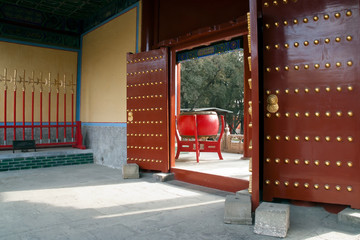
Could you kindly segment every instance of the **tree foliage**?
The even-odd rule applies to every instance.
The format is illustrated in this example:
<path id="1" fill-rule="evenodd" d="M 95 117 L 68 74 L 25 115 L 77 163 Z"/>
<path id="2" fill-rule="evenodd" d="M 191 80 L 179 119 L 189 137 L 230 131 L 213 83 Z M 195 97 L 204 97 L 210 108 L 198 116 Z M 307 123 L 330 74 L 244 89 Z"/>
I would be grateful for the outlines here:
<path id="1" fill-rule="evenodd" d="M 195 108 L 216 107 L 233 111 L 233 114 L 227 114 L 227 121 L 233 133 L 240 122 L 243 123 L 244 110 L 243 98 L 244 100 L 244 74 L 243 51 L 234 51 L 229 53 L 220 54 L 187 61 L 181 63 L 181 108 Z"/>

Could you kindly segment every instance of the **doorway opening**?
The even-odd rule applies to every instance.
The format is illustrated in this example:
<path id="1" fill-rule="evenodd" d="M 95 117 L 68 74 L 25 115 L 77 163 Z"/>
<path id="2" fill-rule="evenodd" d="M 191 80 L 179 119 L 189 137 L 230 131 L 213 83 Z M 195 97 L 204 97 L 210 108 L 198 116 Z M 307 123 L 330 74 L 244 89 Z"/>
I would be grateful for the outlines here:
<path id="1" fill-rule="evenodd" d="M 244 122 L 244 93 L 245 63 L 242 37 L 228 41 L 220 42 L 205 47 L 203 46 L 189 50 L 176 53 L 177 88 L 175 92 L 178 97 L 175 103 L 176 115 L 176 131 L 178 135 L 175 146 L 176 150 L 175 165 L 175 169 L 185 170 L 195 172 L 243 180 L 248 181 L 251 176 L 251 172 L 249 172 L 249 159 L 244 158 L 244 135 L 247 131 Z M 195 146 L 196 142 L 195 136 L 183 134 L 182 123 L 184 117 L 193 114 L 197 115 L 197 119 L 204 114 L 209 114 L 209 113 L 218 115 L 218 130 L 215 135 L 202 135 L 198 136 L 200 152 L 197 162 Z M 208 151 L 206 146 L 210 142 L 219 142 L 220 146 L 220 154 L 213 150 Z M 217 126 L 212 125 L 204 127 L 208 130 L 213 130 Z M 197 131 L 200 132 L 201 127 L 197 120 Z M 224 117 L 224 125 L 222 124 L 221 117 Z"/>

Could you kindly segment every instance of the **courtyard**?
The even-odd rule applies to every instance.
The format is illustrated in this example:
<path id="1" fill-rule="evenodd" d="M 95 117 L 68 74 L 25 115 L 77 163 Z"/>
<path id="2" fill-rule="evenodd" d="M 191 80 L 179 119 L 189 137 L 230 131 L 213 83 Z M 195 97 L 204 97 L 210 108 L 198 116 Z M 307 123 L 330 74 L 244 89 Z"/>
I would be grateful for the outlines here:
<path id="1" fill-rule="evenodd" d="M 0 239 L 8 240 L 33 239 L 130 239 L 273 239 L 275 238 L 253 234 L 253 226 L 223 224 L 225 196 L 230 193 L 193 185 L 177 181 L 157 182 L 151 173 L 143 173 L 140 179 L 123 180 L 120 170 L 93 164 L 79 165 L 5 172 L 0 173 L 0 209 L 1 213 L 0 224 Z M 322 207 L 302 207 L 291 205 L 291 223 L 286 239 L 360 239 L 360 229 L 338 224 L 336 214 L 327 213 Z"/>

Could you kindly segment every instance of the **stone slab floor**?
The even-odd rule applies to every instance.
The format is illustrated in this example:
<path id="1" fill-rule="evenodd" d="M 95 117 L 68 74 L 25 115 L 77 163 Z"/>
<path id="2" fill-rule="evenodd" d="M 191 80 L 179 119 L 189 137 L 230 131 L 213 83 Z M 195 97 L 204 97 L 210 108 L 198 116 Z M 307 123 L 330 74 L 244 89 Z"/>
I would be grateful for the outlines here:
<path id="1" fill-rule="evenodd" d="M 179 158 L 175 162 L 175 167 L 181 169 L 223 176 L 241 179 L 248 180 L 251 175 L 249 171 L 249 160 L 242 160 L 243 155 L 241 154 L 230 153 L 222 152 L 223 160 L 219 160 L 218 153 L 209 152 L 201 152 L 199 159 L 199 163 L 196 162 L 196 154 L 193 152 L 181 152 Z"/>
<path id="2" fill-rule="evenodd" d="M 275 239 L 253 234 L 253 226 L 229 225 L 223 223 L 225 197 L 228 193 L 175 181 L 165 182 L 156 182 L 151 174 L 145 174 L 141 179 L 129 180 L 122 179 L 120 170 L 112 169 L 97 165 L 84 165 L 6 172 L 0 173 L 0 240 L 41 239 L 47 240 L 58 239 L 92 240 L 97 239 L 154 239 L 158 240 L 165 239 Z M 336 224 L 336 215 L 329 213 L 318 207 L 305 207 L 291 206 L 291 223 L 287 239 L 360 239 L 360 229 Z"/>

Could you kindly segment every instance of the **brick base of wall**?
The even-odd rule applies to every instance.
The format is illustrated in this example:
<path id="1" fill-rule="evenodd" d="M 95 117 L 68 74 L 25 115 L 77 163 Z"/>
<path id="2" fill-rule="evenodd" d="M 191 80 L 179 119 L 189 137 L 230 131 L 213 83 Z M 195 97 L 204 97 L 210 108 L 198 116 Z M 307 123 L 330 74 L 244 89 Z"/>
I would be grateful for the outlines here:
<path id="1" fill-rule="evenodd" d="M 94 162 L 93 157 L 93 153 L 86 153 L 82 154 L 74 154 L 47 156 L 23 157 L 10 158 L 4 159 L 0 159 L 0 172 L 2 171 L 21 170 L 26 169 L 45 168 L 50 167 L 70 165 L 89 164 Z"/>

